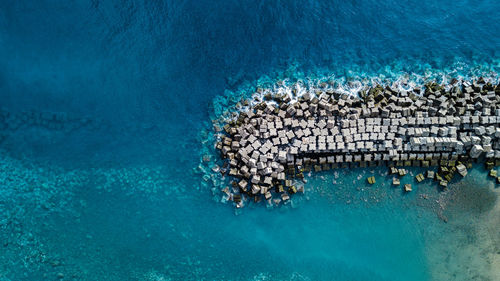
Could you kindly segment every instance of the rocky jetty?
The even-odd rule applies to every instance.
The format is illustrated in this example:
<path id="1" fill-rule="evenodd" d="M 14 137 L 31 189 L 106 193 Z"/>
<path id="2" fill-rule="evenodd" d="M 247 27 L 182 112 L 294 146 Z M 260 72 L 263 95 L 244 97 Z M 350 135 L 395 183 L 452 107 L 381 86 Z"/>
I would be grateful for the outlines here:
<path id="1" fill-rule="evenodd" d="M 290 195 L 299 191 L 293 183 L 295 179 L 304 179 L 304 172 L 328 170 L 340 167 L 386 165 L 390 167 L 400 166 L 441 166 L 435 177 L 444 188 L 456 172 L 463 176 L 467 174 L 466 165 L 479 159 L 498 166 L 500 157 L 500 85 L 479 79 L 473 82 L 454 82 L 448 85 L 428 84 L 424 87 L 405 90 L 395 87 L 376 86 L 362 90 L 356 96 L 343 94 L 317 86 L 300 95 L 261 90 L 263 98 L 260 102 L 247 102 L 248 106 L 225 124 L 219 133 L 216 147 L 226 162 L 218 171 L 233 177 L 232 188 L 222 190 L 241 208 L 243 198 L 252 198 L 256 201 L 289 200 Z M 418 175 L 418 182 L 424 180 L 424 175 Z M 375 183 L 375 178 L 369 178 L 368 183 Z M 405 191 L 411 191 L 411 186 L 405 186 Z M 399 180 L 394 180 L 394 185 L 399 185 Z"/>

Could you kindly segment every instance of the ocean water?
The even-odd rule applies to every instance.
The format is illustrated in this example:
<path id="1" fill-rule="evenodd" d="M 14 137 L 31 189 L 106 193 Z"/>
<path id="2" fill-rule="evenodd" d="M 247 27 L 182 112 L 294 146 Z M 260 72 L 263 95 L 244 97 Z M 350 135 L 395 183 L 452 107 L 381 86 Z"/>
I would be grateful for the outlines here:
<path id="1" fill-rule="evenodd" d="M 312 174 L 302 196 L 297 196 L 294 206 L 268 209 L 263 205 L 251 205 L 236 214 L 234 208 L 213 197 L 211 181 L 205 181 L 198 165 L 208 170 L 217 158 L 202 164 L 202 156 L 212 153 L 211 122 L 242 96 L 248 96 L 257 87 L 285 79 L 306 81 L 332 79 L 349 91 L 352 81 L 389 83 L 404 80 L 418 85 L 430 80 L 445 82 L 454 77 L 469 79 L 483 75 L 497 80 L 500 67 L 500 1 L 388 1 L 182 1 L 27 1 L 0 1 L 0 281 L 13 280 L 500 280 L 500 219 L 499 188 L 478 164 L 463 181 L 456 181 L 445 192 L 429 181 L 414 186 L 416 191 L 406 195 L 391 186 L 385 168 L 342 170 Z M 365 177 L 376 174 L 378 184 L 367 187 Z"/>

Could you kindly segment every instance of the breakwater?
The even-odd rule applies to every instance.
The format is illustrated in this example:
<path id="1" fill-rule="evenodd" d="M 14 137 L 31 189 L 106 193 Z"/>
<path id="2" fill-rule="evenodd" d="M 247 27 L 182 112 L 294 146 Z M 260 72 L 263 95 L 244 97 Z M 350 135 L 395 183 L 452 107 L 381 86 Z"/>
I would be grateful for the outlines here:
<path id="1" fill-rule="evenodd" d="M 258 88 L 253 98 L 242 102 L 245 108 L 236 114 L 221 127 L 216 126 L 217 140 L 216 146 L 225 163 L 214 170 L 235 179 L 223 191 L 228 200 L 233 201 L 237 207 L 242 207 L 247 199 L 258 201 L 265 199 L 269 204 L 289 201 L 291 194 L 303 191 L 303 186 L 293 184 L 297 180 L 304 180 L 304 173 L 313 170 L 317 172 L 342 167 L 387 165 L 394 176 L 393 185 L 399 185 L 399 177 L 406 176 L 407 170 L 403 166 L 439 167 L 437 171 L 429 170 L 426 175 L 420 174 L 415 178 L 419 182 L 427 178 L 435 179 L 445 189 L 456 173 L 464 176 L 473 161 L 485 161 L 488 170 L 499 164 L 500 154 L 500 86 L 480 78 L 472 82 L 453 81 L 445 86 L 430 82 L 423 87 L 404 90 L 400 87 L 379 85 L 363 89 L 356 95 L 347 95 L 327 87 L 326 83 L 299 93 L 296 87 L 289 93 Z M 490 175 L 500 181 L 495 170 L 491 170 Z M 408 184 L 403 187 L 408 193 L 413 188 Z M 366 180 L 371 184 L 376 181 L 375 177 L 370 177 Z"/>

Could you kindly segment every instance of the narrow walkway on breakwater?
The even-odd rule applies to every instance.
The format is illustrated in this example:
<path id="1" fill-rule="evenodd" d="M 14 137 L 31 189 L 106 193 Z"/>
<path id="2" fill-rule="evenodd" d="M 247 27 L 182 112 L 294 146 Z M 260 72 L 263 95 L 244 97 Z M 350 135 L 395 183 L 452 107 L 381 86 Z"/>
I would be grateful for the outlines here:
<path id="1" fill-rule="evenodd" d="M 465 176 L 472 161 L 485 161 L 492 177 L 500 180 L 492 166 L 500 164 L 500 86 L 480 79 L 472 82 L 454 82 L 448 85 L 428 84 L 422 89 L 416 88 L 408 91 L 393 87 L 376 86 L 359 92 L 357 97 L 341 94 L 320 85 L 297 97 L 295 88 L 289 95 L 258 88 L 258 93 L 264 97 L 263 101 L 253 104 L 247 100 L 248 109 L 239 113 L 237 117 L 227 122 L 219 132 L 216 146 L 226 163 L 215 171 L 234 177 L 232 188 L 226 187 L 222 192 L 240 208 L 249 197 L 259 202 L 263 197 L 270 204 L 277 198 L 285 202 L 290 199 L 290 195 L 302 191 L 293 184 L 293 179 L 304 179 L 304 172 L 327 170 L 339 167 L 388 165 L 392 173 L 403 177 L 407 171 L 401 166 L 441 166 L 437 172 L 429 171 L 425 177 L 435 178 L 444 189 L 455 173 Z M 425 178 L 420 174 L 416 176 L 419 182 Z M 399 185 L 399 180 L 395 177 L 392 184 Z M 411 191 L 411 185 L 405 185 L 405 191 Z M 376 178 L 370 177 L 367 182 L 374 183 Z"/>

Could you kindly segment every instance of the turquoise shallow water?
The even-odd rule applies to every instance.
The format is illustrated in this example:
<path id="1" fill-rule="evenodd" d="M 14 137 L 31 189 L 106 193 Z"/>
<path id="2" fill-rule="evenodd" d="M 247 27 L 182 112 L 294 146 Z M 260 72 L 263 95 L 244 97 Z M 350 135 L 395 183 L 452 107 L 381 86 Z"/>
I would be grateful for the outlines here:
<path id="1" fill-rule="evenodd" d="M 415 184 L 409 176 L 405 181 L 414 183 L 415 191 L 404 196 L 400 189 L 391 187 L 385 169 L 339 170 L 337 174 L 327 172 L 312 176 L 306 186 L 306 193 L 295 209 L 287 208 L 268 210 L 260 206 L 249 207 L 236 217 L 231 207 L 209 200 L 206 191 L 194 196 L 191 191 L 173 191 L 171 187 L 167 197 L 162 188 L 155 192 L 151 183 L 141 183 L 145 178 L 157 183 L 164 180 L 150 167 L 144 169 L 100 170 L 47 171 L 36 167 L 24 167 L 16 175 L 26 173 L 38 175 L 56 173 L 56 178 L 39 178 L 42 188 L 12 196 L 10 200 L 23 202 L 6 213 L 12 222 L 3 224 L 7 238 L 2 259 L 9 262 L 2 268 L 4 276 L 21 276 L 33 280 L 44 276 L 53 277 L 60 272 L 75 279 L 94 280 L 144 280 L 195 279 L 268 280 L 282 279 L 305 280 L 454 280 L 454 274 L 465 280 L 475 275 L 491 277 L 498 244 L 496 198 L 494 186 L 479 167 L 471 172 L 471 177 L 447 192 L 438 192 L 435 184 Z M 372 174 L 376 176 L 378 184 L 369 187 L 363 179 Z M 116 177 L 129 179 L 129 183 L 114 183 Z M 109 180 L 100 179 L 104 170 Z M 462 251 L 466 247 L 473 247 L 473 251 Z M 53 186 L 57 187 L 56 191 L 47 192 Z M 475 178 L 483 182 L 479 186 Z"/>
<path id="2" fill-rule="evenodd" d="M 210 153 L 209 123 L 242 96 L 248 95 L 256 87 L 284 79 L 332 79 L 349 90 L 353 81 L 389 82 L 407 79 L 416 85 L 428 80 L 446 81 L 453 77 L 499 76 L 499 3 L 492 1 L 277 1 L 270 3 L 262 1 L 151 1 L 147 3 L 132 1 L 44 1 L 0 1 L 0 262 L 0 280 L 452 280 L 498 280 L 499 250 L 498 188 L 478 165 L 465 180 L 440 193 L 431 182 L 414 186 L 416 191 L 406 195 L 390 186 L 385 169 L 339 170 L 310 176 L 305 195 L 296 198 L 296 208 L 267 209 L 259 205 L 249 206 L 237 215 L 231 206 L 214 201 L 211 182 L 206 183 L 198 169 L 203 154 Z M 375 173 L 378 184 L 366 187 L 364 178 Z"/>

